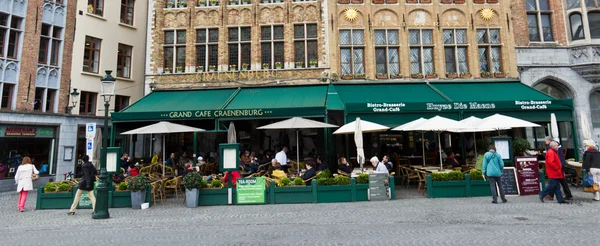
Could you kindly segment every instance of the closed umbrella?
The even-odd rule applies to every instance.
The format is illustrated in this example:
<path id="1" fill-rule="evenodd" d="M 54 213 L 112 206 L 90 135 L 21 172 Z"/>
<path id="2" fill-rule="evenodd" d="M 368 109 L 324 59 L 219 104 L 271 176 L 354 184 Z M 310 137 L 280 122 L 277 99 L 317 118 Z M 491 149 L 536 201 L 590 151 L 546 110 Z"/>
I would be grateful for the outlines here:
<path id="1" fill-rule="evenodd" d="M 363 144 L 363 139 L 362 130 L 360 122 L 361 122 L 360 117 L 356 119 L 357 124 L 355 124 L 354 140 L 357 148 L 357 160 L 360 166 L 361 173 L 363 170 L 363 166 L 365 159 L 364 149 Z"/>
<path id="2" fill-rule="evenodd" d="M 395 128 L 391 129 L 393 131 L 407 131 L 404 129 L 410 129 L 413 127 L 415 127 L 427 121 L 427 119 L 423 118 L 419 118 L 419 119 L 409 122 Z M 424 144 L 425 146 L 424 135 L 424 131 L 420 131 L 421 135 L 422 135 L 421 139 L 422 143 L 422 151 L 423 167 L 425 164 L 426 160 L 425 153 L 425 149 Z"/>
<path id="3" fill-rule="evenodd" d="M 227 135 L 227 139 L 229 144 L 236 143 L 237 143 L 237 137 L 234 122 L 230 122 L 230 123 Z"/>
<path id="4" fill-rule="evenodd" d="M 99 167 L 101 154 L 101 150 L 103 141 L 101 129 L 100 128 L 96 128 L 95 137 L 94 135 L 93 152 L 93 159 L 92 161 L 94 165 L 98 170 Z"/>
<path id="5" fill-rule="evenodd" d="M 559 137 L 559 132 L 558 123 L 556 117 L 554 113 L 551 113 L 550 117 L 551 119 L 551 134 L 552 138 L 558 141 L 558 142 L 562 142 L 557 140 L 560 138 Z"/>
<path id="6" fill-rule="evenodd" d="M 363 145 L 363 138 L 362 133 L 375 132 L 388 131 L 389 127 L 378 124 L 371 122 L 362 120 L 357 117 L 355 121 L 348 123 L 336 130 L 333 134 L 354 134 L 355 139 L 355 143 L 357 147 L 357 160 L 360 164 L 361 172 L 362 172 L 364 161 L 365 161 Z"/>
<path id="7" fill-rule="evenodd" d="M 440 167 L 443 167 L 442 159 L 441 138 L 441 132 L 453 130 L 469 129 L 471 127 L 460 122 L 450 119 L 439 116 L 436 116 L 417 126 L 412 127 L 405 130 L 422 131 L 432 131 L 438 133 L 438 142 L 440 162 Z"/>

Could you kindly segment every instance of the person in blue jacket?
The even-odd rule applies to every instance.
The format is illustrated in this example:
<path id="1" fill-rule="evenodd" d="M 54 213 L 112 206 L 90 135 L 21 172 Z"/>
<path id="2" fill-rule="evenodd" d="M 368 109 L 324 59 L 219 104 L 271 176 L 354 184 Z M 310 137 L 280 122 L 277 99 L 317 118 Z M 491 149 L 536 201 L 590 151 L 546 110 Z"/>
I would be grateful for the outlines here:
<path id="1" fill-rule="evenodd" d="M 494 145 L 490 145 L 489 150 L 483 157 L 483 161 L 482 174 L 488 178 L 493 199 L 492 203 L 497 204 L 497 192 L 496 185 L 499 191 L 502 202 L 507 203 L 501 181 L 502 171 L 504 167 L 504 163 L 501 155 L 497 153 Z"/>

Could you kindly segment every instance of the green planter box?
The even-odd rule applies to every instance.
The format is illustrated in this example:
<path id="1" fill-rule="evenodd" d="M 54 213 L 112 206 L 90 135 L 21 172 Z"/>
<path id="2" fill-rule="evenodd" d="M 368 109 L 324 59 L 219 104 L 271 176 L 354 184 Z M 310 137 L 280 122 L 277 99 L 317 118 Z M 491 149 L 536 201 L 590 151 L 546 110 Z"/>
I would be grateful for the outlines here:
<path id="1" fill-rule="evenodd" d="M 368 201 L 369 199 L 369 194 L 368 192 L 369 188 L 369 184 L 357 184 L 355 185 L 356 195 L 356 201 Z"/>
<path id="2" fill-rule="evenodd" d="M 293 186 L 291 187 L 274 187 L 274 197 L 273 201 L 268 201 L 272 204 L 283 204 L 306 203 L 312 203 L 313 201 L 312 186 Z"/>
<path id="3" fill-rule="evenodd" d="M 129 191 L 111 191 L 110 194 L 111 199 L 112 197 L 112 203 L 111 201 L 110 207 L 115 208 L 131 208 L 131 192 Z"/>
<path id="4" fill-rule="evenodd" d="M 43 192 L 43 188 L 39 188 L 38 190 L 36 206 L 36 210 L 49 209 L 70 209 L 73 202 L 74 196 L 74 192 L 68 192 L 46 193 Z"/>
<path id="5" fill-rule="evenodd" d="M 470 192 L 469 196 L 471 197 L 486 196 L 491 196 L 491 192 L 490 188 L 489 181 L 479 180 L 470 180 Z"/>
<path id="6" fill-rule="evenodd" d="M 225 205 L 228 205 L 228 188 L 223 188 L 221 189 L 199 189 L 198 191 L 199 195 L 198 204 L 200 206 Z M 232 201 L 234 205 L 236 202 L 236 192 L 233 188 L 232 195 Z"/>
<path id="7" fill-rule="evenodd" d="M 428 189 L 431 189 L 431 198 L 442 198 L 463 197 L 467 197 L 467 191 L 468 181 L 464 180 L 459 181 L 432 181 L 432 185 L 428 184 Z"/>
<path id="8" fill-rule="evenodd" d="M 340 186 L 334 185 L 332 186 L 317 186 L 317 203 L 325 203 L 346 202 L 352 202 L 353 185 L 342 185 Z"/>

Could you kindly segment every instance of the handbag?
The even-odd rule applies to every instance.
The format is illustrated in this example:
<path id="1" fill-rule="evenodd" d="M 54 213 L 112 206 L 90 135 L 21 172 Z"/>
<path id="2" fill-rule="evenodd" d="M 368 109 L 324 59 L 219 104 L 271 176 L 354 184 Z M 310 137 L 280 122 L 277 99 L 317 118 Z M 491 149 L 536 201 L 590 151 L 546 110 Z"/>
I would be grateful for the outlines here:
<path id="1" fill-rule="evenodd" d="M 591 193 L 599 192 L 600 191 L 600 187 L 599 187 L 598 183 L 594 183 L 593 186 L 588 187 L 584 187 L 584 192 Z"/>
<path id="2" fill-rule="evenodd" d="M 589 174 L 585 176 L 583 180 L 583 186 L 586 187 L 590 187 L 594 186 L 595 182 L 594 183 L 593 175 L 591 174 Z"/>
<path id="3" fill-rule="evenodd" d="M 39 179 L 40 178 L 39 174 L 32 173 L 32 181 L 35 181 Z"/>

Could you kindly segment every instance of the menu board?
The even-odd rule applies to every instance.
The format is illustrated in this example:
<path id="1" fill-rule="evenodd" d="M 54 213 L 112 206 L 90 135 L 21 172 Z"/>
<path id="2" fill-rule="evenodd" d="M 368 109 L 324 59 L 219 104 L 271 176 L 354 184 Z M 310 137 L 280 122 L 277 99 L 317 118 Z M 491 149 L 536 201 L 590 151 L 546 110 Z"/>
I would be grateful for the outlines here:
<path id="1" fill-rule="evenodd" d="M 237 204 L 265 204 L 265 179 L 261 177 L 256 178 L 243 178 L 237 179 L 236 189 L 237 195 Z"/>
<path id="2" fill-rule="evenodd" d="M 515 157 L 515 165 L 517 169 L 519 186 L 521 196 L 522 195 L 534 195 L 539 194 L 540 190 L 540 184 L 539 165 L 537 157 L 533 156 L 529 156 L 525 157 Z"/>
<path id="3" fill-rule="evenodd" d="M 385 173 L 372 173 L 370 174 L 369 175 L 369 185 L 370 197 L 370 201 L 375 201 L 388 200 L 387 189 L 388 183 L 387 179 L 389 174 Z"/>
<path id="4" fill-rule="evenodd" d="M 519 185 L 516 173 L 516 169 L 513 167 L 505 167 L 502 171 L 502 176 L 501 181 L 502 185 L 505 195 L 513 195 L 517 196 L 520 194 Z"/>

